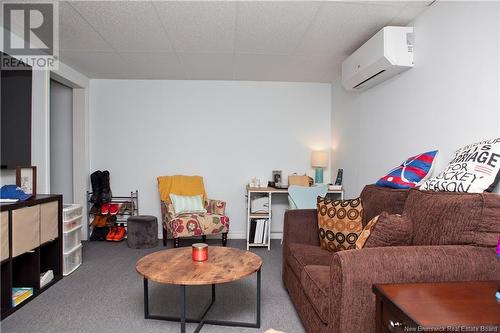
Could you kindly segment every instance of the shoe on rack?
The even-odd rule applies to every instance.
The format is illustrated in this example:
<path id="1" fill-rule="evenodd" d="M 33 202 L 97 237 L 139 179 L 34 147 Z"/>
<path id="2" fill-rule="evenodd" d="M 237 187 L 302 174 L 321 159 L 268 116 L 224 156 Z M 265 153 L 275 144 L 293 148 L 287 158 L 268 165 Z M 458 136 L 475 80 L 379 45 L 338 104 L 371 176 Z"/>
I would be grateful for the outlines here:
<path id="1" fill-rule="evenodd" d="M 117 232 L 117 228 L 119 227 L 111 227 L 110 230 L 107 235 L 106 238 L 107 241 L 114 241 L 114 238 Z"/>
<path id="2" fill-rule="evenodd" d="M 117 216 L 115 215 L 107 215 L 106 218 L 106 222 L 108 226 L 114 226 L 118 224 L 116 224 L 117 220 Z"/>
<path id="3" fill-rule="evenodd" d="M 121 203 L 119 204 L 115 203 L 111 203 L 110 205 L 109 203 L 109 213 L 112 215 L 117 215 L 119 211 L 122 204 Z"/>
<path id="4" fill-rule="evenodd" d="M 117 227 L 117 230 L 114 236 L 113 241 L 122 241 L 124 239 L 126 234 L 126 230 L 124 226 L 123 225 L 119 225 L 121 226 Z"/>
<path id="5" fill-rule="evenodd" d="M 131 214 L 133 210 L 133 203 L 131 202 L 124 202 L 126 203 L 122 203 L 118 214 L 122 215 L 127 214 Z"/>
<path id="6" fill-rule="evenodd" d="M 104 203 L 106 204 L 102 204 L 101 209 L 101 214 L 105 215 L 109 214 L 110 206 L 110 204 L 108 203 Z"/>
<path id="7" fill-rule="evenodd" d="M 101 172 L 100 177 L 102 187 L 101 198 L 102 202 L 105 203 L 109 203 L 112 199 L 112 192 L 110 188 L 110 175 L 109 171 L 106 170 Z"/>
<path id="8" fill-rule="evenodd" d="M 97 204 L 95 205 L 100 205 L 101 201 L 102 189 L 102 185 L 101 176 L 102 172 L 99 170 L 97 170 L 90 175 L 92 190 L 92 194 L 89 200 L 91 202 Z"/>
<path id="9" fill-rule="evenodd" d="M 91 235 L 90 238 L 91 241 L 102 241 L 106 240 L 106 237 L 108 233 L 109 229 L 108 227 L 94 227 Z"/>
<path id="10" fill-rule="evenodd" d="M 100 204 L 94 203 L 91 208 L 89 213 L 94 215 L 99 214 L 101 213 L 101 209 Z"/>
<path id="11" fill-rule="evenodd" d="M 93 220 L 90 225 L 95 228 L 96 227 L 105 227 L 107 223 L 107 220 L 105 216 L 101 215 L 95 215 L 94 219 Z"/>

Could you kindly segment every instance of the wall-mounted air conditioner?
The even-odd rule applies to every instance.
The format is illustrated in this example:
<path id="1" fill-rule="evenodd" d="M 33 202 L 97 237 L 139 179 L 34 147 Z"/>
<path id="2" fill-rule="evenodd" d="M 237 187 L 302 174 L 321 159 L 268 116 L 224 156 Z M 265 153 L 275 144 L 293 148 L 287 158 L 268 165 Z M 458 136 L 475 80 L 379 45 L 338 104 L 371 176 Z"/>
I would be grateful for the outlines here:
<path id="1" fill-rule="evenodd" d="M 347 90 L 354 91 L 363 91 L 395 75 L 412 68 L 414 64 L 413 49 L 413 27 L 405 27 L 387 26 L 382 29 L 359 48 L 342 63 L 342 84 Z"/>

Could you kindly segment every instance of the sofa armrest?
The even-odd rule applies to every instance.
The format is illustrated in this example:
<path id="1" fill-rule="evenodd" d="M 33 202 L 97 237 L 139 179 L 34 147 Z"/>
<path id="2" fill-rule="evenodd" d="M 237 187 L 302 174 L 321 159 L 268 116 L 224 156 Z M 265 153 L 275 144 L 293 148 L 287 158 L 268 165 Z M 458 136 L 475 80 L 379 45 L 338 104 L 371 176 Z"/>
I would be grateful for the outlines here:
<path id="1" fill-rule="evenodd" d="M 284 216 L 283 239 L 284 248 L 286 244 L 293 243 L 297 243 L 315 245 L 319 245 L 319 240 L 317 216 L 317 209 L 295 209 L 293 210 L 287 210 Z"/>
<path id="2" fill-rule="evenodd" d="M 334 324 L 333 332 L 375 332 L 375 296 L 372 291 L 372 285 L 384 283 L 411 283 L 486 280 L 493 280 L 500 279 L 500 264 L 495 254 L 494 249 L 469 246 L 451 246 L 407 246 L 372 248 L 337 252 L 332 257 L 330 268 L 330 322 Z"/>
<path id="3" fill-rule="evenodd" d="M 220 215 L 225 215 L 226 202 L 221 200 L 209 199 L 207 201 L 206 208 L 209 213 Z"/>

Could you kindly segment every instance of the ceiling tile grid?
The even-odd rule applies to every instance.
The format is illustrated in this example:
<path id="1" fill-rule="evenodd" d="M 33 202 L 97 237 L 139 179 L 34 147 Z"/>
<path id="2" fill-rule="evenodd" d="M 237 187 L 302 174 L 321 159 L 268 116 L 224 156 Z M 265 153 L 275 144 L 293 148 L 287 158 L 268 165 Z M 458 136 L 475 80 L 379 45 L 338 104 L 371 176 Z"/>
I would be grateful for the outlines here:
<path id="1" fill-rule="evenodd" d="M 148 79 L 250 80 L 277 81 L 330 82 L 339 74 L 342 61 L 358 47 L 385 25 L 406 25 L 425 9 L 431 1 L 187 1 L 138 0 L 134 1 L 60 1 L 60 55 L 62 61 L 92 78 Z"/>

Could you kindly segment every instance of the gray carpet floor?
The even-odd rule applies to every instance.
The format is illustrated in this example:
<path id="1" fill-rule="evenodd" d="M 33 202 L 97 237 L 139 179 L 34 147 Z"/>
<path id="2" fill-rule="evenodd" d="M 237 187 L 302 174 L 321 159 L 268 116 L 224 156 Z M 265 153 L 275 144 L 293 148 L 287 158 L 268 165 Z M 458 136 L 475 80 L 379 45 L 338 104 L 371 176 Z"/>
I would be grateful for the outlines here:
<path id="1" fill-rule="evenodd" d="M 163 249 L 161 245 L 155 248 L 146 250 L 136 250 L 128 248 L 126 243 L 93 242 L 83 245 L 83 265 L 72 274 L 64 278 L 35 299 L 1 322 L 1 331 L 5 333 L 60 332 L 181 332 L 179 323 L 148 319 L 144 319 L 143 296 L 143 279 L 135 272 L 135 264 L 138 259 L 149 253 Z M 261 329 L 255 329 L 205 325 L 201 331 L 206 333 L 253 332 L 263 332 L 271 328 L 289 333 L 298 333 L 305 332 L 281 280 L 281 246 L 279 240 L 273 240 L 271 250 L 256 248 L 251 250 L 263 258 L 262 287 Z M 215 303 L 207 318 L 237 321 L 255 321 L 256 283 L 256 274 L 245 279 L 217 286 Z M 180 315 L 179 302 L 180 292 L 178 287 L 162 285 L 150 282 L 150 313 L 155 314 Z M 188 287 L 187 294 L 188 316 L 196 317 L 209 302 L 210 294 L 210 286 Z M 228 246 L 240 248 L 245 248 L 245 240 L 228 240 Z M 183 239 L 180 246 L 189 246 L 192 241 Z M 188 323 L 187 331 L 192 332 L 197 325 Z M 220 241 L 209 240 L 209 244 L 220 245 Z"/>

